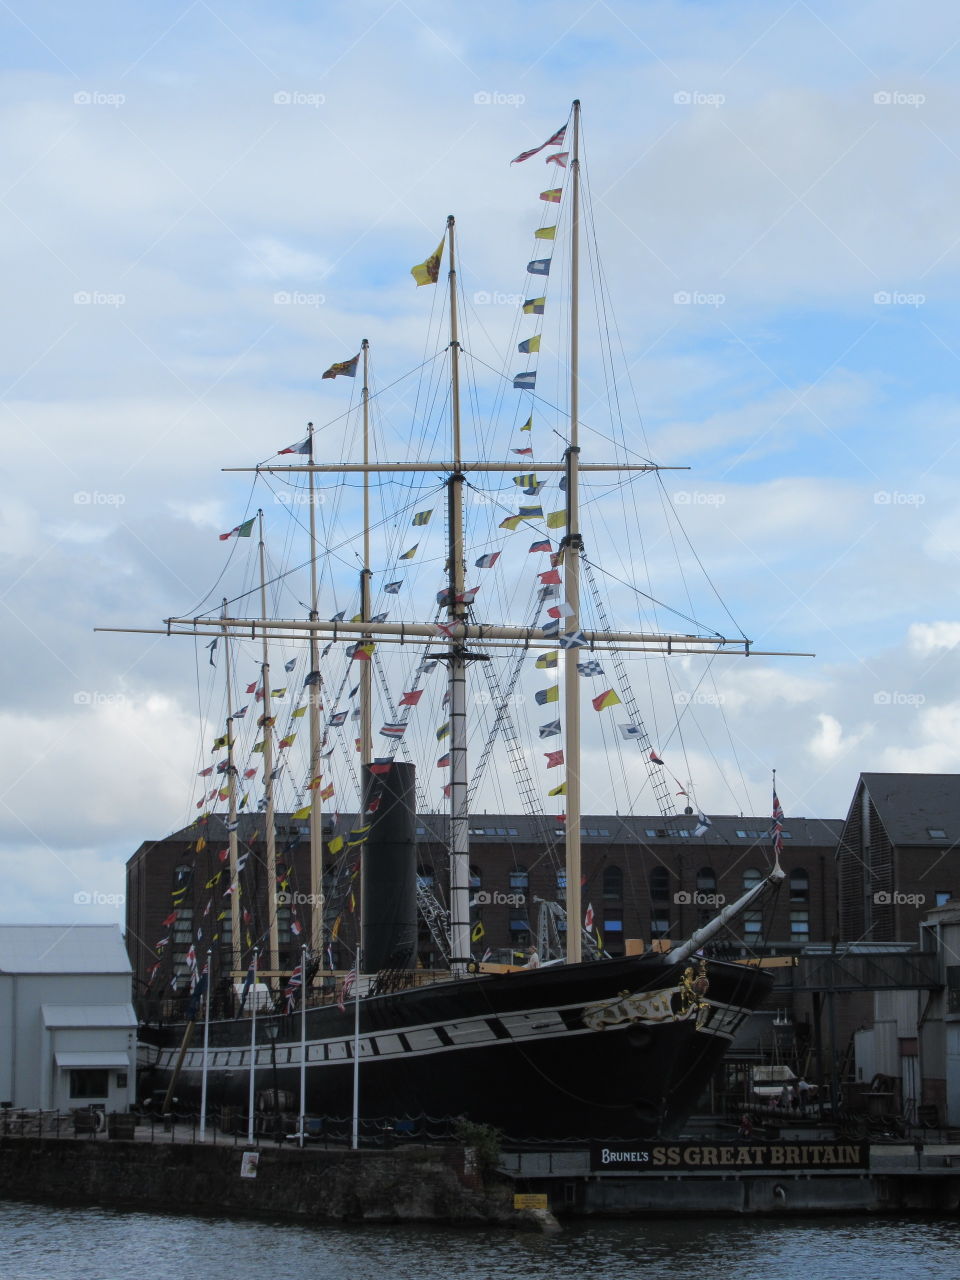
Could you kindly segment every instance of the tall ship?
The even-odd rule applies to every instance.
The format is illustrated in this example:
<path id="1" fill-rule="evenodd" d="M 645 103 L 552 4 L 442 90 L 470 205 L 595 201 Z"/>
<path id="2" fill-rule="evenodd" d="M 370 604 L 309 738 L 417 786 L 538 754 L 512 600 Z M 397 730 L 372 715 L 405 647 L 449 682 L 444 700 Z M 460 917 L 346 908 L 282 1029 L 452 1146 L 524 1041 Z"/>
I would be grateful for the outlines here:
<path id="1" fill-rule="evenodd" d="M 622 612 L 643 618 L 653 597 L 622 577 L 639 537 L 628 507 L 635 481 L 664 469 L 637 453 L 633 434 L 594 425 L 595 379 L 581 370 L 581 242 L 593 229 L 583 194 L 580 107 L 575 101 L 565 126 L 514 162 L 545 161 L 555 186 L 546 190 L 513 337 L 525 367 L 514 373 L 486 365 L 463 345 L 457 230 L 452 215 L 437 249 L 412 271 L 417 285 L 430 287 L 437 339 L 409 384 L 372 389 L 370 343 L 322 375 L 360 389 L 356 405 L 254 468 L 249 508 L 222 539 L 242 581 L 231 597 L 164 622 L 163 634 L 193 637 L 209 681 L 213 750 L 197 771 L 202 790 L 160 928 L 139 1002 L 142 1078 L 165 1101 L 252 1110 L 264 1089 L 296 1098 L 301 1141 L 308 1122 L 396 1125 L 455 1118 L 491 1125 L 513 1139 L 642 1138 L 678 1131 L 743 1023 L 767 995 L 771 982 L 758 962 L 714 959 L 712 941 L 779 884 L 779 805 L 774 799 L 769 869 L 684 940 L 628 942 L 612 955 L 582 894 L 580 846 L 584 789 L 618 791 L 612 755 L 644 776 L 667 824 L 677 821 L 663 745 L 653 743 L 630 685 L 630 670 L 656 660 L 697 663 L 756 652 L 745 637 L 730 638 L 683 615 L 683 629 L 615 627 L 599 586 L 613 587 Z M 524 812 L 544 818 L 544 857 L 558 855 L 555 899 L 541 902 L 524 949 L 502 953 L 486 944 L 482 893 L 470 864 L 471 812 L 515 774 Z M 450 869 L 436 881 L 417 865 L 417 814 L 444 807 Z M 616 506 L 625 524 L 610 548 L 589 548 L 582 517 L 603 500 Z M 270 556 L 258 486 L 287 517 L 284 563 Z M 294 878 L 279 813 L 309 835 L 309 866 Z M 696 793 L 689 780 L 679 787 L 687 819 Z M 436 730 L 421 721 L 430 701 L 440 709 Z M 427 964 L 417 942 L 426 929 L 432 942 Z M 538 363 L 550 353 L 559 371 L 551 378 Z M 531 566 L 519 587 L 506 571 Z M 531 699 L 521 692 L 531 676 L 541 683 Z M 543 316 L 558 317 L 553 346 Z M 502 425 L 509 417 L 513 441 L 504 449 Z M 524 746 L 523 727 L 532 729 L 538 748 Z M 711 820 L 699 812 L 693 838 Z"/>

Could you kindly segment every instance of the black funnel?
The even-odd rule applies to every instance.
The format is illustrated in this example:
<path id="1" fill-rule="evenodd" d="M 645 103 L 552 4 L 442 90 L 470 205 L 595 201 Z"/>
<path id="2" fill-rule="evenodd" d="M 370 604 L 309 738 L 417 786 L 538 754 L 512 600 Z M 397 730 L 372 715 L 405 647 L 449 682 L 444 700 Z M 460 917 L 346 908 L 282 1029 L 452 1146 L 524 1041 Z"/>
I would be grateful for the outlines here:
<path id="1" fill-rule="evenodd" d="M 386 969 L 411 969 L 415 967 L 417 946 L 415 769 L 413 764 L 401 762 L 363 766 L 364 813 L 371 824 L 365 838 L 361 877 L 362 905 L 362 968 L 369 974 Z M 372 803 L 375 812 L 368 813 Z"/>

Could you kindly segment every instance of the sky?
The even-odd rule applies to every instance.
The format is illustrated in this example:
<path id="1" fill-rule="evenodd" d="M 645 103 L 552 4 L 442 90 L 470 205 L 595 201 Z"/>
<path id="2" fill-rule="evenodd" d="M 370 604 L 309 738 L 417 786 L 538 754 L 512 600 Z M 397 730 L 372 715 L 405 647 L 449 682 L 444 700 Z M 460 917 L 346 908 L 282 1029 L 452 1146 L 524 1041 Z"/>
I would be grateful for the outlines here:
<path id="1" fill-rule="evenodd" d="M 593 217 L 621 353 L 624 429 L 639 454 L 682 470 L 650 482 L 650 527 L 620 541 L 615 566 L 652 581 L 670 558 L 653 522 L 684 531 L 729 612 L 758 648 L 815 653 L 815 658 L 729 660 L 703 684 L 694 663 L 678 662 L 668 696 L 691 717 L 722 710 L 720 727 L 670 759 L 706 811 L 768 813 L 771 768 L 788 816 L 843 817 L 860 771 L 957 771 L 960 755 L 957 476 L 960 221 L 960 24 L 948 3 L 531 3 L 460 7 L 419 2 L 46 4 L 2 7 L 0 242 L 7 301 L 0 317 L 0 600 L 2 624 L 0 843 L 8 921 L 122 920 L 123 864 L 141 842 L 182 826 L 195 800 L 199 672 L 192 642 L 93 633 L 96 626 L 149 627 L 204 600 L 225 566 L 218 536 L 247 512 L 251 477 L 220 470 L 252 465 L 344 413 L 356 391 L 319 374 L 370 337 L 381 388 L 423 360 L 432 307 L 409 277 L 456 212 L 469 340 L 489 366 L 509 366 L 541 183 L 541 156 L 515 167 L 509 158 L 551 136 L 580 97 Z M 404 439 L 414 407 L 406 385 L 379 400 L 385 448 Z M 586 749 L 595 777 L 584 806 L 601 812 L 618 802 L 595 734 Z M 495 384 L 481 371 L 480 405 L 492 405 Z M 658 746 L 670 738 L 660 709 L 651 722 Z M 585 418 L 602 430 L 591 381 Z"/>

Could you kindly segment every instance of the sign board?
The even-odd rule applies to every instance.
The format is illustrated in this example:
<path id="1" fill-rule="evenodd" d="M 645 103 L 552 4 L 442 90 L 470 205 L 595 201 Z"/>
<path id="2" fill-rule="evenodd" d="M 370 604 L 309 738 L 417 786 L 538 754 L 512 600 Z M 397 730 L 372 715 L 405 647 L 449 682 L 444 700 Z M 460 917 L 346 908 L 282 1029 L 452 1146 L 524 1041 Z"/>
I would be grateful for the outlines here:
<path id="1" fill-rule="evenodd" d="M 591 1142 L 590 1167 L 593 1172 L 631 1172 L 673 1174 L 684 1172 L 744 1172 L 760 1169 L 768 1171 L 869 1169 L 869 1143 L 824 1143 L 744 1140 L 740 1142 L 716 1143 L 687 1143 Z"/>
<path id="2" fill-rule="evenodd" d="M 548 1210 L 548 1198 L 547 1194 L 534 1193 L 518 1193 L 514 1195 L 514 1209 L 520 1210 L 525 1209 Z"/>
<path id="3" fill-rule="evenodd" d="M 256 1179 L 260 1153 L 252 1151 L 246 1151 L 242 1154 L 240 1170 L 240 1178 Z"/>

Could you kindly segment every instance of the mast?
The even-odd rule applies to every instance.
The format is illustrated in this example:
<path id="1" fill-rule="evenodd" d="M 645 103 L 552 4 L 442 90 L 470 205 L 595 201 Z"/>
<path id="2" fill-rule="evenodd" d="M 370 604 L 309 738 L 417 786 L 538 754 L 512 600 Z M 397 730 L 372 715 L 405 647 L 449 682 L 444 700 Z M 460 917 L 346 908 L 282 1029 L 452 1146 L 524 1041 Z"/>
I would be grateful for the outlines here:
<path id="1" fill-rule="evenodd" d="M 263 731 L 266 863 L 267 867 L 268 957 L 267 969 L 271 980 L 275 981 L 279 966 L 278 928 L 276 895 L 277 891 L 275 827 L 273 773 L 273 739 L 271 723 L 271 700 L 268 637 L 265 629 L 262 642 L 262 653 Z M 258 510 L 261 612 L 267 618 L 266 568 L 263 528 L 263 511 Z"/>
<path id="2" fill-rule="evenodd" d="M 309 783 L 311 787 L 310 810 L 310 947 L 313 955 L 319 957 L 322 973 L 324 894 L 322 858 L 322 804 L 318 782 L 322 746 L 320 722 L 321 690 L 317 673 L 319 669 L 319 638 L 316 630 L 310 630 L 309 669 L 311 676 L 308 686 L 310 753 Z M 318 621 L 318 611 L 315 492 L 315 473 L 312 468 L 314 428 L 312 423 L 308 423 L 309 456 L 311 465 L 309 476 L 310 591 L 310 621 Z M 306 965 L 302 977 L 303 1002 L 305 1006 L 307 992 Z"/>
<path id="3" fill-rule="evenodd" d="M 226 685 L 227 737 L 228 819 L 229 881 L 234 890 L 230 896 L 231 940 L 231 985 L 240 974 L 241 962 L 241 941 L 238 872 L 238 834 L 236 782 L 236 770 L 234 759 L 232 673 L 230 634 L 224 625 L 223 634 Z M 226 618 L 227 599 L 223 598 L 221 617 Z M 208 975 L 208 982 L 212 980 L 212 975 Z"/>
<path id="4" fill-rule="evenodd" d="M 579 628 L 579 579 L 582 539 L 579 529 L 579 501 L 578 496 L 579 462 L 578 426 L 579 390 L 579 145 L 580 103 L 576 99 L 573 104 L 573 140 L 571 160 L 571 303 L 570 328 L 570 415 L 569 444 L 565 454 L 567 531 L 562 543 L 566 603 L 568 607 L 565 631 L 570 634 Z M 577 667 L 579 648 L 568 647 L 564 651 L 564 706 L 566 789 L 566 958 L 568 963 L 578 963 L 582 957 L 581 920 L 581 830 L 580 694 Z"/>
<path id="5" fill-rule="evenodd" d="M 460 973 L 470 956 L 469 884 L 469 827 L 467 805 L 466 636 L 451 642 L 449 654 L 450 788 L 450 821 L 449 844 L 451 969 Z M 465 624 L 466 616 L 463 535 L 463 484 L 459 383 L 459 346 L 457 318 L 455 239 L 455 219 L 451 214 L 447 221 L 449 260 L 450 351 L 453 468 L 447 482 L 448 510 L 448 569 L 447 615 L 449 625 Z"/>
<path id="6" fill-rule="evenodd" d="M 361 662 L 360 701 L 361 714 L 360 731 L 360 749 L 361 765 L 371 764 L 373 759 L 372 734 L 372 661 Z M 361 599 L 361 619 L 368 622 L 371 617 L 370 518 L 369 471 L 363 472 L 363 563 L 360 577 Z M 361 345 L 363 370 L 362 401 L 363 442 L 363 463 L 369 466 L 369 387 L 368 383 L 369 343 L 364 338 Z M 371 637 L 366 633 L 360 643 L 367 643 Z"/>

